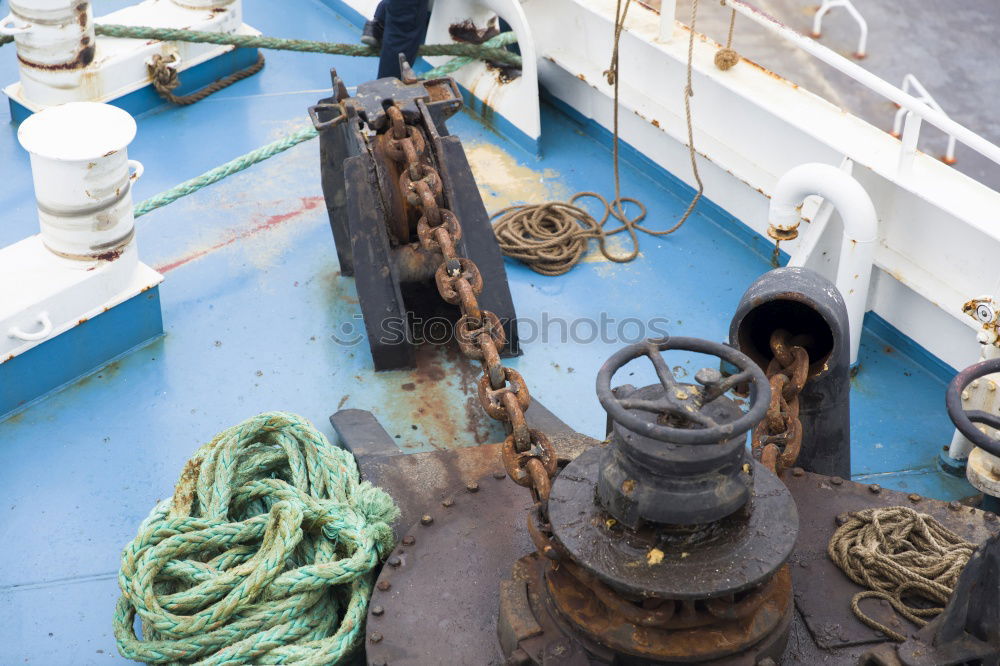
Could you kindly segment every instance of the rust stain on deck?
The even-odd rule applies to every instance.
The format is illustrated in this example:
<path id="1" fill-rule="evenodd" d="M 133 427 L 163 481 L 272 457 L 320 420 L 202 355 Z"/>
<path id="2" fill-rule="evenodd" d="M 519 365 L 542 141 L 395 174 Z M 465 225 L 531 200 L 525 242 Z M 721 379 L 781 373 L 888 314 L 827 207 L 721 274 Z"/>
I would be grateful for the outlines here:
<path id="1" fill-rule="evenodd" d="M 166 273 L 179 267 L 239 241 L 251 238 L 259 234 L 273 229 L 307 212 L 315 209 L 324 203 L 324 198 L 320 196 L 300 197 L 300 207 L 286 213 L 275 214 L 268 217 L 261 222 L 247 229 L 233 233 L 224 239 L 213 244 L 208 247 L 197 250 L 177 259 L 156 267 L 157 272 Z"/>

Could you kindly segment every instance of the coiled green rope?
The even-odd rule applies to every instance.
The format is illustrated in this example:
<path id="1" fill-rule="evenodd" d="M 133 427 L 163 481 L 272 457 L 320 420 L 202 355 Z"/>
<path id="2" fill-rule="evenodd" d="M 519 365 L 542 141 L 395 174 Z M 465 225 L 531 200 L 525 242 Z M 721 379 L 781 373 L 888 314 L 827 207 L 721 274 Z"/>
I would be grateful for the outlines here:
<path id="1" fill-rule="evenodd" d="M 172 498 L 159 503 L 141 525 L 135 539 L 124 549 L 119 577 L 121 595 L 113 620 L 118 649 L 124 658 L 150 663 L 238 664 L 245 663 L 337 664 L 350 654 L 361 636 L 375 567 L 393 546 L 391 523 L 399 513 L 388 494 L 361 480 L 352 455 L 330 444 L 310 423 L 292 414 L 269 411 L 226 430 L 198 450 L 185 467 Z M 142 638 L 137 638 L 134 628 L 136 614 L 142 621 Z"/>

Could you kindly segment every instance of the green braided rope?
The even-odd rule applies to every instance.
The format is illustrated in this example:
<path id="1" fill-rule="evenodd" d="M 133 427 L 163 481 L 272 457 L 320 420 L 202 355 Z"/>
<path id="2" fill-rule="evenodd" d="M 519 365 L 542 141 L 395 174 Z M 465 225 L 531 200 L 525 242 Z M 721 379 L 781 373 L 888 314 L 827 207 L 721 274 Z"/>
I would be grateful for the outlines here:
<path id="1" fill-rule="evenodd" d="M 318 132 L 311 126 L 307 126 L 278 140 L 263 146 L 154 196 L 136 205 L 133 216 L 139 217 L 221 180 L 317 136 Z M 447 75 L 475 61 L 476 57 L 466 56 L 459 56 L 423 74 L 423 79 L 432 79 Z M 480 45 L 460 45 L 482 47 L 489 51 L 499 50 L 509 54 L 503 47 L 516 43 L 516 33 L 506 32 L 497 35 Z M 190 31 L 156 30 L 163 33 L 188 32 L 199 35 L 216 35 L 216 33 L 195 33 Z M 318 42 L 297 42 L 297 40 L 277 40 L 305 44 L 326 44 Z M 130 28 L 130 26 L 98 26 L 102 28 Z M 238 35 L 221 35 L 221 37 L 245 37 Z M 159 39 L 175 39 L 172 37 L 152 37 Z M 357 47 L 365 49 L 370 47 Z"/>
<path id="2" fill-rule="evenodd" d="M 459 56 L 429 71 L 423 75 L 423 78 L 428 79 L 436 78 L 448 75 L 477 60 L 477 57 L 467 56 Z M 510 31 L 499 34 L 484 42 L 479 46 L 493 50 L 497 49 L 502 50 L 505 46 L 517 43 L 516 33 Z M 516 66 L 520 67 L 521 63 L 519 56 Z M 490 58 L 492 62 L 499 62 Z"/>
<path id="3" fill-rule="evenodd" d="M 380 55 L 379 50 L 362 44 L 342 43 L 276 38 L 269 37 L 141 26 L 129 26 L 113 24 L 96 24 L 95 28 L 96 34 L 111 37 L 206 43 L 243 47 L 355 56 L 376 57 Z M 521 57 L 502 48 L 484 44 L 453 43 L 434 45 L 424 45 L 419 48 L 418 55 L 427 56 L 454 55 L 486 60 L 513 66 L 521 66 Z"/>
<path id="4" fill-rule="evenodd" d="M 393 547 L 391 523 L 399 513 L 388 494 L 360 479 L 356 463 L 350 453 L 333 445 L 301 416 L 269 411 L 226 430 L 198 450 L 184 468 L 172 498 L 159 503 L 140 526 L 136 538 L 123 550 L 119 581 L 121 592 L 114 619 L 114 631 L 121 656 L 146 663 L 180 663 L 219 664 L 256 663 L 337 664 L 350 654 L 361 638 L 376 565 Z M 142 638 L 137 637 L 134 626 L 137 615 L 142 623 Z"/>
<path id="5" fill-rule="evenodd" d="M 318 133 L 313 126 L 307 126 L 278 140 L 263 146 L 154 196 L 138 204 L 134 209 L 134 216 L 139 217 L 210 185 L 312 138 L 316 137 Z M 458 57 L 424 74 L 422 78 L 431 79 L 446 75 L 474 61 L 472 57 Z M 500 47 L 516 42 L 516 37 L 512 31 L 498 35 L 485 42 L 483 46 Z"/>
<path id="6" fill-rule="evenodd" d="M 138 204 L 134 209 L 134 216 L 139 217 L 210 185 L 299 144 L 315 137 L 318 133 L 314 127 L 307 126 L 278 140 L 263 146 L 223 164 L 152 197 Z"/>

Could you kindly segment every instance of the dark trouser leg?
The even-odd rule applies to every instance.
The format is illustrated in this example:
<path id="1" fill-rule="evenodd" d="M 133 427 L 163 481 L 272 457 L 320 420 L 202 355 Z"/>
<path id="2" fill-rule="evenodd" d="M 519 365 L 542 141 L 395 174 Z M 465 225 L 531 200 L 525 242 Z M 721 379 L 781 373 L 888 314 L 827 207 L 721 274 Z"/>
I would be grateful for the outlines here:
<path id="1" fill-rule="evenodd" d="M 416 57 L 419 46 L 423 43 L 426 33 L 429 16 L 428 7 L 428 0 L 385 0 L 385 26 L 382 41 L 378 73 L 378 78 L 400 76 L 398 53 L 404 53 L 408 61 L 412 64 Z"/>
<path id="2" fill-rule="evenodd" d="M 381 0 L 377 6 L 373 18 L 373 22 L 384 28 L 386 20 L 386 10 L 387 0 Z"/>
<path id="3" fill-rule="evenodd" d="M 498 28 L 500 33 L 508 32 L 512 30 L 512 26 L 508 23 L 502 18 L 500 18 Z M 517 43 L 504 47 L 509 51 L 518 54 L 516 55 L 521 55 L 519 45 Z"/>

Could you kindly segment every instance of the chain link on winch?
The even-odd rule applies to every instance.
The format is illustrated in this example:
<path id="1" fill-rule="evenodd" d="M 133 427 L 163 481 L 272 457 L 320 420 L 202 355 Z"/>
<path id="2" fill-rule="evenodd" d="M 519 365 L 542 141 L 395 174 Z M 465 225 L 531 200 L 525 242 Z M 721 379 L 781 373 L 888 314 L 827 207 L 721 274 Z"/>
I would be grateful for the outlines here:
<path id="1" fill-rule="evenodd" d="M 752 437 L 752 451 L 762 464 L 776 474 L 794 466 L 801 450 L 803 430 L 799 417 L 799 395 L 808 377 L 810 363 L 808 353 L 800 336 L 792 338 L 785 329 L 777 329 L 772 333 L 769 343 L 773 356 L 766 370 L 771 390 L 771 400 L 764 419 L 755 427 Z"/>
<path id="2" fill-rule="evenodd" d="M 389 125 L 386 138 L 386 152 L 402 168 L 398 187 L 403 198 L 420 212 L 416 230 L 420 245 L 425 251 L 441 253 L 442 261 L 435 273 L 435 281 L 442 300 L 459 307 L 461 315 L 456 325 L 456 338 L 463 355 L 482 363 L 483 373 L 478 382 L 478 397 L 485 413 L 505 424 L 508 434 L 501 448 L 504 468 L 514 482 L 531 490 L 538 511 L 544 515 L 553 476 L 557 470 L 557 456 L 554 448 L 544 433 L 528 427 L 524 413 L 531 401 L 529 390 L 522 376 L 516 370 L 501 364 L 500 352 L 505 342 L 505 335 L 500 318 L 494 313 L 481 308 L 476 297 L 483 291 L 483 278 L 474 261 L 458 255 L 455 244 L 462 238 L 462 225 L 456 215 L 442 205 L 443 184 L 440 173 L 423 158 L 427 146 L 419 127 L 407 123 L 399 106 L 393 105 L 386 109 Z"/>

